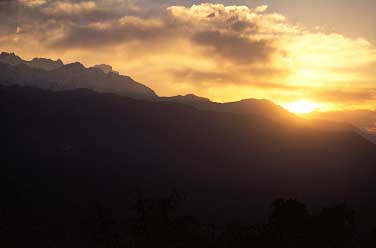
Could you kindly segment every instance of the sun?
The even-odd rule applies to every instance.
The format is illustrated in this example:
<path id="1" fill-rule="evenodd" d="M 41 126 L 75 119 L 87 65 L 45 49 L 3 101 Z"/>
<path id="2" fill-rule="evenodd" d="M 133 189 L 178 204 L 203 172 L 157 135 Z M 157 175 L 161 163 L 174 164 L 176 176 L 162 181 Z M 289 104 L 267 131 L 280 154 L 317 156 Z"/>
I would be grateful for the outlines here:
<path id="1" fill-rule="evenodd" d="M 285 104 L 282 106 L 290 112 L 297 114 L 307 114 L 312 112 L 316 110 L 320 107 L 319 104 L 313 102 L 308 100 L 302 100 L 294 102 L 293 102 L 286 104 Z"/>

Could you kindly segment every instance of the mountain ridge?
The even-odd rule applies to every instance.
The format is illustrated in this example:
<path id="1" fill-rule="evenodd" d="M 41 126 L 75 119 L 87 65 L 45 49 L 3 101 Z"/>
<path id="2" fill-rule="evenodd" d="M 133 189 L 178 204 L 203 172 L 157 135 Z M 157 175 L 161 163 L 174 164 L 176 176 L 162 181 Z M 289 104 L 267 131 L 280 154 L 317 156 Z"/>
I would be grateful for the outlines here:
<path id="1" fill-rule="evenodd" d="M 90 168 L 90 160 L 105 171 L 110 168 L 115 168 L 127 179 L 132 175 L 163 184 L 171 181 L 189 191 L 197 187 L 201 190 L 207 186 L 207 179 L 214 182 L 210 185 L 216 194 L 223 192 L 225 186 L 229 184 L 243 192 L 253 194 L 262 189 L 267 200 L 273 199 L 273 191 L 292 196 L 306 196 L 310 202 L 315 201 L 315 195 L 319 193 L 325 198 L 337 201 L 341 199 L 357 202 L 366 192 L 371 193 L 373 186 L 368 183 L 375 178 L 376 146 L 352 131 L 327 132 L 303 127 L 297 128 L 285 123 L 271 121 L 258 115 L 205 111 L 175 103 L 156 103 L 82 89 L 56 92 L 27 87 L 12 86 L 0 87 L 1 115 L 5 117 L 8 125 L 2 124 L 2 149 L 5 153 L 2 159 L 15 166 L 17 158 L 28 161 L 36 161 L 37 165 L 52 169 L 60 166 L 51 162 L 61 161 L 68 174 L 69 168 Z M 326 192 L 327 187 L 332 187 L 332 191 Z M 258 185 L 257 191 L 252 185 Z M 192 186 L 192 180 L 197 183 Z"/>
<path id="2" fill-rule="evenodd" d="M 87 88 L 99 92 L 112 93 L 124 96 L 132 97 L 138 99 L 145 99 L 160 102 L 174 102 L 190 106 L 201 110 L 210 111 L 255 114 L 275 121 L 290 122 L 295 122 L 298 126 L 303 124 L 309 127 L 332 131 L 337 131 L 343 129 L 348 129 L 356 132 L 376 144 L 376 135 L 371 133 L 362 125 L 364 122 L 357 120 L 353 121 L 343 117 L 331 118 L 323 114 L 312 114 L 315 118 L 305 121 L 301 118 L 289 112 L 285 109 L 269 100 L 249 98 L 233 102 L 222 103 L 211 101 L 210 99 L 192 94 L 182 95 L 167 97 L 160 97 L 151 89 L 144 85 L 133 80 L 131 77 L 122 75 L 112 69 L 111 65 L 101 64 L 87 68 L 79 62 L 74 62 L 66 65 L 59 59 L 55 61 L 50 59 L 40 58 L 35 58 L 29 61 L 24 60 L 20 57 L 13 53 L 2 52 L 0 55 L 0 84 L 7 85 L 17 84 L 23 86 L 35 86 L 43 89 L 59 91 L 80 88 Z M 320 118 L 322 116 L 327 118 Z"/>
<path id="3" fill-rule="evenodd" d="M 54 90 L 63 90 L 79 88 L 87 88 L 101 92 L 115 93 L 120 95 L 143 99 L 153 99 L 157 98 L 156 93 L 151 89 L 127 76 L 123 76 L 115 73 L 106 73 L 102 70 L 98 68 L 87 68 L 79 62 L 76 62 L 64 65 L 60 60 L 54 61 L 46 59 L 32 59 L 33 64 L 24 62 L 21 58 L 13 54 L 2 53 L 0 56 L 0 84 L 7 85 L 36 86 L 43 89 Z M 60 65 L 53 65 L 57 63 Z"/>
<path id="4" fill-rule="evenodd" d="M 49 59 L 39 58 L 35 58 L 30 61 L 25 61 L 20 57 L 13 53 L 6 53 L 4 52 L 0 54 L 0 67 L 4 68 L 0 74 L 0 84 L 6 85 L 11 84 L 18 84 L 22 86 L 34 86 L 49 90 L 67 90 L 77 88 L 86 88 L 101 92 L 111 93 L 143 99 L 147 99 L 160 102 L 175 102 L 187 105 L 203 110 L 225 112 L 245 113 L 256 114 L 274 119 L 291 119 L 296 118 L 286 110 L 268 100 L 246 99 L 237 102 L 221 103 L 214 102 L 209 99 L 192 94 L 174 96 L 170 97 L 158 97 L 156 93 L 151 89 L 135 81 L 128 76 L 119 75 L 116 71 L 113 71 L 111 66 L 102 64 L 87 68 L 79 62 L 74 62 L 69 64 L 65 64 L 60 60 L 54 61 Z M 10 68 L 1 64 L 2 62 L 14 68 Z M 44 65 L 49 63 L 53 63 L 50 65 Z"/>
<path id="5" fill-rule="evenodd" d="M 88 89 L 74 89 L 62 91 L 51 91 L 33 87 L 11 86 L 0 86 L 0 115 L 4 121 L 0 122 L 0 149 L 3 153 L 0 157 L 0 192 L 2 196 L 2 207 L 9 209 L 12 223 L 17 229 L 17 235 L 27 235 L 37 222 L 48 223 L 48 230 L 56 230 L 61 226 L 70 227 L 85 218 L 88 209 L 95 207 L 98 202 L 111 209 L 116 219 L 129 219 L 123 213 L 135 206 L 129 201 L 132 191 L 145 197 L 153 197 L 173 189 L 189 196 L 192 200 L 182 206 L 190 210 L 190 214 L 207 220 L 213 219 L 219 224 L 240 220 L 259 220 L 269 212 L 267 207 L 271 200 L 280 197 L 297 198 L 317 208 L 345 201 L 358 212 L 364 214 L 371 223 L 375 223 L 376 219 L 371 218 L 375 208 L 376 146 L 352 131 L 327 132 L 302 126 L 297 127 L 285 122 L 272 121 L 259 115 L 199 110 L 193 107 L 173 102 L 159 102 L 135 99 L 111 93 L 101 93 Z"/>
<path id="6" fill-rule="evenodd" d="M 54 70 L 64 66 L 64 64 L 61 59 L 57 59 L 56 61 L 50 59 L 44 58 L 34 58 L 30 61 L 24 60 L 20 57 L 13 53 L 2 52 L 0 55 L 0 62 L 6 63 L 12 65 L 26 64 L 30 67 L 38 69 L 42 69 L 48 71 Z"/>

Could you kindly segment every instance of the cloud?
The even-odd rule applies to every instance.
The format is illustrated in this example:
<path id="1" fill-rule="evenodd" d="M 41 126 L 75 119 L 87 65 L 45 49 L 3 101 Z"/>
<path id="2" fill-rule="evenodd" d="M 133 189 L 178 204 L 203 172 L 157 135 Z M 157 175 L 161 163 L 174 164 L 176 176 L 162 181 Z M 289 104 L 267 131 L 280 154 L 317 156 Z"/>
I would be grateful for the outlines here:
<path id="1" fill-rule="evenodd" d="M 49 45 L 56 47 L 63 47 L 67 48 L 72 47 L 86 48 L 99 47 L 104 47 L 109 45 L 125 43 L 135 41 L 148 41 L 157 40 L 167 33 L 168 31 L 160 21 L 156 20 L 146 20 L 133 16 L 127 16 L 114 21 L 97 22 L 84 25 L 67 25 L 60 38 L 52 41 Z"/>
<path id="2" fill-rule="evenodd" d="M 78 15 L 90 13 L 100 10 L 96 4 L 96 2 L 92 1 L 77 2 L 63 1 L 57 1 L 46 7 L 42 9 L 42 12 L 48 15 L 56 16 L 61 15 Z"/>
<path id="3" fill-rule="evenodd" d="M 37 7 L 43 5 L 49 1 L 47 0 L 18 0 L 19 3 L 25 6 L 30 7 Z"/>
<path id="4" fill-rule="evenodd" d="M 361 103 L 376 100 L 376 88 L 356 89 L 356 87 L 353 87 L 353 89 L 336 89 L 324 90 L 312 91 L 312 98 L 317 101 L 329 102 L 346 103 L 350 104 L 353 103 Z"/>
<path id="5" fill-rule="evenodd" d="M 0 36 L 3 35 L 8 34 L 14 31 L 17 25 L 17 19 L 15 19 L 15 16 L 17 16 L 17 12 L 18 10 L 17 6 L 17 2 L 13 1 L 0 1 Z"/>
<path id="6" fill-rule="evenodd" d="M 245 7 L 227 7 L 207 4 L 191 7 L 196 11 L 184 13 L 185 9 L 181 7 L 169 7 L 162 17 L 158 18 L 147 18 L 143 19 L 134 16 L 122 17 L 117 20 L 113 20 L 109 22 L 90 23 L 86 25 L 71 25 L 67 26 L 65 34 L 60 41 L 53 43 L 57 45 L 72 46 L 78 46 L 81 44 L 85 47 L 96 46 L 134 41 L 136 40 L 143 43 L 150 43 L 160 39 L 163 43 L 167 40 L 180 39 L 186 39 L 199 46 L 203 47 L 208 56 L 220 56 L 234 60 L 239 63 L 252 63 L 256 61 L 266 61 L 275 52 L 270 39 L 264 39 L 256 36 L 257 23 L 243 15 L 259 13 L 265 8 L 255 10 L 251 10 Z M 86 10 L 81 3 L 74 7 L 58 7 L 58 13 L 62 11 L 72 13 L 83 11 L 93 11 L 97 10 L 91 3 Z M 57 14 L 54 6 L 52 13 Z M 238 10 L 240 13 L 247 12 L 239 15 Z M 222 13 L 227 13 L 224 17 Z"/>
<path id="7" fill-rule="evenodd" d="M 170 70 L 170 72 L 175 78 L 175 80 L 197 82 L 195 83 L 200 84 L 204 82 L 211 82 L 222 83 L 227 81 L 231 81 L 234 79 L 231 76 L 224 72 L 215 72 L 211 71 L 197 70 L 189 68 L 179 68 L 181 69 L 176 69 Z"/>
<path id="8" fill-rule="evenodd" d="M 293 90 L 297 87 L 287 85 L 282 83 L 268 81 L 268 77 L 265 77 L 265 80 L 252 80 L 250 75 L 256 75 L 257 79 L 260 79 L 261 75 L 283 75 L 286 73 L 283 71 L 279 71 L 272 68 L 252 68 L 240 74 L 238 70 L 234 71 L 222 70 L 214 71 L 210 69 L 207 70 L 198 68 L 182 67 L 184 68 L 172 69 L 166 72 L 170 74 L 174 77 L 176 81 L 185 82 L 189 82 L 195 85 L 201 85 L 209 84 L 218 86 L 222 85 L 231 84 L 228 82 L 235 82 L 236 85 L 249 86 L 264 88 L 283 90 Z"/>
<path id="9" fill-rule="evenodd" d="M 193 37 L 193 41 L 199 45 L 206 46 L 208 55 L 212 54 L 235 60 L 236 62 L 243 63 L 250 63 L 264 61 L 268 59 L 273 52 L 273 48 L 271 48 L 267 41 L 254 41 L 244 37 L 239 36 L 234 34 L 222 33 L 219 31 L 203 31 L 196 33 Z"/>
<path id="10" fill-rule="evenodd" d="M 67 0 L 63 1 L 21 0 L 2 5 L 0 20 L 0 49 L 15 52 L 27 57 L 44 57 L 61 58 L 68 61 L 80 60 L 89 66 L 100 63 L 111 64 L 117 70 L 151 86 L 161 95 L 195 93 L 221 101 L 237 100 L 250 97 L 269 98 L 279 103 L 304 99 L 309 99 L 325 103 L 329 102 L 337 104 L 370 104 L 375 99 L 376 77 L 374 70 L 376 63 L 376 49 L 371 43 L 363 39 L 353 39 L 337 33 L 328 33 L 318 30 L 312 30 L 290 22 L 286 16 L 269 11 L 268 6 L 264 5 L 252 8 L 245 6 L 229 6 L 207 3 L 190 6 L 168 6 L 150 11 L 145 7 L 148 0 L 139 1 L 127 0 Z"/>

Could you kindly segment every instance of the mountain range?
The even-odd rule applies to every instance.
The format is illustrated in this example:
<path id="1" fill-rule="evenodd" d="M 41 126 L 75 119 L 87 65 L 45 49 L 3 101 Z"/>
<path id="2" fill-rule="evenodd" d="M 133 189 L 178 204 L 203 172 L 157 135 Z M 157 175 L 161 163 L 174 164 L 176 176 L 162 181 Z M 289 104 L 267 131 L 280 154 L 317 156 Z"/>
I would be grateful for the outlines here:
<path id="1" fill-rule="evenodd" d="M 3 52 L 0 55 L 0 85 L 12 85 L 31 86 L 49 90 L 57 91 L 82 88 L 90 89 L 98 92 L 111 93 L 133 98 L 161 102 L 173 102 L 191 106 L 204 111 L 228 112 L 233 113 L 254 114 L 278 121 L 294 123 L 328 131 L 344 130 L 345 129 L 354 131 L 360 134 L 372 142 L 376 143 L 374 121 L 376 114 L 372 111 L 355 111 L 329 112 L 327 113 L 315 112 L 309 115 L 308 121 L 298 117 L 279 106 L 268 100 L 250 99 L 246 99 L 235 102 L 222 103 L 214 102 L 209 99 L 190 94 L 184 96 L 160 97 L 151 89 L 127 76 L 122 76 L 109 65 L 103 64 L 94 65 L 93 67 L 87 68 L 78 62 L 65 65 L 60 59 L 55 61 L 50 59 L 42 58 L 35 58 L 29 61 L 24 60 L 15 54 Z"/>
<path id="2" fill-rule="evenodd" d="M 273 198 L 284 197 L 298 198 L 316 208 L 345 201 L 362 213 L 357 217 L 365 222 L 376 223 L 374 212 L 376 205 L 376 146 L 356 132 L 351 125 L 338 126 L 332 122 L 320 122 L 310 124 L 269 101 L 251 99 L 230 103 L 216 103 L 204 98 L 193 95 L 169 97 L 159 97 L 150 89 L 129 78 L 110 71 L 105 72 L 98 68 L 87 68 L 78 63 L 68 64 L 49 70 L 22 62 L 14 55 L 6 55 L 8 63 L 0 62 L 0 115 L 2 119 L 0 126 L 0 165 L 0 192 L 2 196 L 2 208 L 6 209 L 12 220 L 9 228 L 14 230 L 26 240 L 43 240 L 45 233 L 35 234 L 35 223 L 44 223 L 48 231 L 61 236 L 60 228 L 70 229 L 76 221 L 87 215 L 87 211 L 98 203 L 113 209 L 116 218 L 123 215 L 130 208 L 129 204 L 132 193 L 157 195 L 172 189 L 185 193 L 193 200 L 183 207 L 194 215 L 218 221 L 257 219 L 269 210 L 265 208 Z M 52 60 L 51 64 L 61 63 Z"/>
<path id="3" fill-rule="evenodd" d="M 55 61 L 50 59 L 42 58 L 35 58 L 30 61 L 23 60 L 22 58 L 13 53 L 9 53 L 3 52 L 0 55 L 0 62 L 12 65 L 18 65 L 23 64 L 27 65 L 32 68 L 40 69 L 48 71 L 51 71 L 59 68 L 63 66 L 64 66 L 63 62 L 59 59 Z"/>
<path id="4" fill-rule="evenodd" d="M 140 194 L 146 197 L 160 196 L 171 190 L 182 192 L 191 199 L 184 207 L 190 214 L 206 221 L 214 221 L 219 224 L 231 221 L 262 222 L 262 217 L 267 215 L 269 203 L 276 198 L 283 197 L 300 199 L 315 208 L 346 202 L 358 212 L 357 219 L 364 225 L 368 226 L 375 223 L 376 191 L 376 146 L 353 131 L 324 131 L 271 120 L 257 115 L 210 111 L 202 111 L 192 107 L 172 102 L 160 102 L 139 100 L 107 93 L 100 93 L 86 89 L 79 89 L 55 92 L 32 87 L 0 86 L 0 113 L 2 120 L 0 127 L 0 165 L 0 193 L 2 197 L 2 206 L 11 220 L 9 230 L 17 230 L 13 239 L 21 242 L 42 241 L 46 235 L 62 240 L 66 229 L 73 233 L 80 239 L 78 223 L 83 222 L 98 204 L 111 209 L 115 219 L 129 219 L 127 215 L 132 207 L 132 198 Z M 25 239 L 16 239 L 19 234 Z"/>
<path id="5" fill-rule="evenodd" d="M 64 90 L 82 88 L 88 88 L 100 92 L 115 93 L 120 95 L 132 97 L 138 99 L 152 99 L 157 97 L 154 91 L 147 87 L 135 81 L 129 77 L 120 75 L 114 71 L 109 71 L 108 66 L 103 65 L 87 68 L 78 62 L 64 65 L 61 60 L 54 61 L 47 59 L 34 59 L 30 61 L 25 61 L 16 55 L 11 53 L 0 53 L 0 85 L 13 85 L 34 86 L 42 89 L 55 90 Z"/>
<path id="6" fill-rule="evenodd" d="M 140 99 L 161 102 L 173 102 L 191 106 L 200 110 L 206 111 L 229 112 L 235 113 L 254 114 L 269 118 L 278 121 L 296 121 L 297 117 L 284 109 L 268 100 L 246 99 L 238 102 L 222 103 L 213 102 L 208 99 L 190 94 L 184 96 L 164 97 L 158 97 L 154 91 L 140 83 L 135 81 L 129 77 L 120 75 L 108 65 L 102 64 L 87 68 L 78 62 L 65 65 L 60 59 L 56 61 L 42 58 L 36 58 L 29 61 L 24 60 L 13 53 L 6 53 L 4 52 L 0 54 L 0 85 L 10 86 L 8 85 L 30 86 L 48 90 L 59 91 L 83 88 L 90 89 L 98 92 L 111 93 L 136 99 Z"/>

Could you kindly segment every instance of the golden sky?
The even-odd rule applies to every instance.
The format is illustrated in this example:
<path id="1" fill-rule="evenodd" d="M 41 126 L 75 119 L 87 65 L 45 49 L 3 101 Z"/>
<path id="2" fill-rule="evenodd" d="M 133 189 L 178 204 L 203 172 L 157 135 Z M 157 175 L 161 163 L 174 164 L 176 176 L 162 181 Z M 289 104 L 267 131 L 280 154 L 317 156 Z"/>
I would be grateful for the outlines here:
<path id="1" fill-rule="evenodd" d="M 356 37 L 334 30 L 328 31 L 325 27 L 300 24 L 289 19 L 288 14 L 276 11 L 271 6 L 254 1 L 252 5 L 227 5 L 211 3 L 176 5 L 160 5 L 156 11 L 146 10 L 139 1 L 110 0 L 82 1 L 15 0 L 2 2 L 0 6 L 0 51 L 13 52 L 29 60 L 34 57 L 61 58 L 65 63 L 80 61 L 87 66 L 104 63 L 112 65 L 117 71 L 149 86 L 162 96 L 192 93 L 222 102 L 239 100 L 246 98 L 266 98 L 286 107 L 297 102 L 318 110 L 361 109 L 375 109 L 376 89 L 376 47 L 368 38 L 360 36 Z"/>

